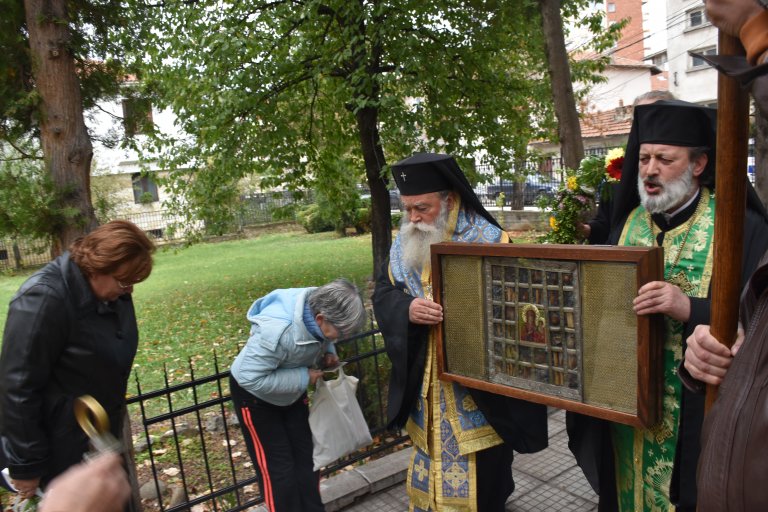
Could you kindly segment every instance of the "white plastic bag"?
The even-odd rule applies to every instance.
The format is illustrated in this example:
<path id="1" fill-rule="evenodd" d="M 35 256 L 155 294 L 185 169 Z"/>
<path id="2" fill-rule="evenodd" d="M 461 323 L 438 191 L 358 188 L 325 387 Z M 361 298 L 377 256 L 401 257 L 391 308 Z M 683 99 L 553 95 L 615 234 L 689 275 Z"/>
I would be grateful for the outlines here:
<path id="1" fill-rule="evenodd" d="M 314 470 L 317 470 L 354 451 L 369 445 L 372 441 L 370 433 L 355 395 L 358 379 L 345 374 L 343 368 L 339 368 L 339 375 L 337 379 L 328 381 L 317 379 L 315 392 L 310 405 L 309 420 L 314 445 L 313 454 Z"/>

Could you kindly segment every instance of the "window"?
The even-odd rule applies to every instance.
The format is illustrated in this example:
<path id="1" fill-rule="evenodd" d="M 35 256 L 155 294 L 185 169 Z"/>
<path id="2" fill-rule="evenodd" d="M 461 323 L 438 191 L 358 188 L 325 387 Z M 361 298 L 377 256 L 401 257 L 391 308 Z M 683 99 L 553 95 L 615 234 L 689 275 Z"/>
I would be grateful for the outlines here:
<path id="1" fill-rule="evenodd" d="M 690 69 L 700 69 L 705 68 L 711 66 L 705 60 L 700 57 L 696 55 L 691 54 L 690 57 L 691 58 L 690 65 Z M 695 50 L 691 50 L 692 53 L 700 54 L 706 56 L 711 55 L 715 55 L 717 51 L 715 46 L 704 48 Z"/>
<path id="2" fill-rule="evenodd" d="M 665 52 L 661 52 L 661 53 L 654 55 L 651 59 L 652 64 L 656 66 L 661 66 L 666 63 L 667 63 L 667 53 Z"/>
<path id="3" fill-rule="evenodd" d="M 612 13 L 616 12 L 616 4 L 614 3 L 608 3 L 607 6 L 607 12 Z"/>
<path id="4" fill-rule="evenodd" d="M 709 21 L 707 18 L 703 7 L 694 10 L 688 11 L 687 15 L 688 25 L 689 29 L 697 28 L 709 23 Z"/>
<path id="5" fill-rule="evenodd" d="M 137 135 L 150 133 L 153 127 L 152 106 L 149 99 L 137 98 L 127 98 L 122 101 L 123 116 L 123 120 L 126 137 L 132 137 Z"/>
<path id="6" fill-rule="evenodd" d="M 135 204 L 146 204 L 158 201 L 159 199 L 157 187 L 151 177 L 137 173 L 132 175 L 132 181 Z"/>

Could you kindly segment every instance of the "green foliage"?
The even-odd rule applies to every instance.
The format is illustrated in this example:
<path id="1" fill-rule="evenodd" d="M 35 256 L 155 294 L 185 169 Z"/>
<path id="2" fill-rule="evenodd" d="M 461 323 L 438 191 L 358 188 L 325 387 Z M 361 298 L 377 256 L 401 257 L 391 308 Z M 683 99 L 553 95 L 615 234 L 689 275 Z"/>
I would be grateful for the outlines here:
<path id="1" fill-rule="evenodd" d="M 593 194 L 579 185 L 575 172 L 569 170 L 564 184 L 553 197 L 543 197 L 539 199 L 538 205 L 548 216 L 551 230 L 544 235 L 540 241 L 546 243 L 569 244 L 581 243 L 584 238 L 578 229 L 578 223 L 587 220 L 582 217 L 594 207 L 594 198 Z"/>
<path id="2" fill-rule="evenodd" d="M 310 233 L 317 233 L 330 231 L 334 230 L 333 220 L 326 217 L 318 204 L 311 204 L 300 208 L 296 215 L 299 224 Z"/>
<path id="3" fill-rule="evenodd" d="M 609 199 L 609 184 L 617 182 L 620 178 L 624 152 L 623 148 L 616 148 L 603 155 L 592 155 L 583 159 L 577 171 L 568 170 L 563 186 L 552 198 L 543 197 L 537 203 L 548 216 L 551 230 L 542 237 L 541 241 L 551 243 L 574 244 L 583 242 L 584 237 L 578 228 L 579 224 L 590 220 L 595 212 L 596 198 Z"/>
<path id="4" fill-rule="evenodd" d="M 263 188 L 281 187 L 290 190 L 315 189 L 329 200 L 320 209 L 335 217 L 334 226 L 349 224 L 354 207 L 346 186 L 374 176 L 364 173 L 361 149 L 381 146 L 387 161 L 370 161 L 378 156 L 367 153 L 366 166 L 378 166 L 386 174 L 385 164 L 422 149 L 454 153 L 473 179 L 475 154 L 484 150 L 489 164 L 505 167 L 526 153 L 529 140 L 553 137 L 555 124 L 537 2 L 493 2 L 489 1 L 434 3 L 411 0 L 388 2 L 308 1 L 300 4 L 264 1 L 223 3 L 206 0 L 149 6 L 142 0 L 128 0 L 128 12 L 141 21 L 130 41 L 139 41 L 132 54 L 143 71 L 145 91 L 160 108 L 168 107 L 176 116 L 184 137 L 155 132 L 146 150 L 160 157 L 159 165 L 170 172 L 164 184 L 174 197 L 168 204 L 191 220 L 229 217 L 228 202 L 217 197 L 220 188 L 234 188 L 242 178 L 257 175 Z M 584 67 L 577 77 L 586 82 L 594 81 L 594 67 Z M 575 17 L 586 0 L 566 3 Z"/>
<path id="5" fill-rule="evenodd" d="M 67 48 L 75 62 L 80 83 L 84 110 L 93 107 L 100 99 L 117 97 L 121 83 L 127 72 L 123 64 L 124 44 L 117 31 L 133 32 L 125 9 L 115 0 L 95 2 L 88 0 L 69 0 L 67 6 L 71 38 L 67 43 Z M 24 2 L 17 0 L 0 0 L 0 61 L 0 122 L 0 140 L 14 142 L 26 136 L 38 137 L 39 101 L 33 77 L 24 7 Z"/>
<path id="6" fill-rule="evenodd" d="M 92 201 L 96 217 L 100 223 L 104 223 L 114 218 L 120 203 L 119 199 L 116 198 L 116 194 L 120 189 L 116 181 L 107 178 L 94 176 L 91 180 L 91 187 Z"/>
<path id="7" fill-rule="evenodd" d="M 35 239 L 47 239 L 54 233 L 57 227 L 68 221 L 75 213 L 60 207 L 62 191 L 56 191 L 41 158 L 18 158 L 19 154 L 37 155 L 36 145 L 31 142 L 19 142 L 16 150 L 0 142 L 0 236 L 13 238 L 20 237 Z"/>

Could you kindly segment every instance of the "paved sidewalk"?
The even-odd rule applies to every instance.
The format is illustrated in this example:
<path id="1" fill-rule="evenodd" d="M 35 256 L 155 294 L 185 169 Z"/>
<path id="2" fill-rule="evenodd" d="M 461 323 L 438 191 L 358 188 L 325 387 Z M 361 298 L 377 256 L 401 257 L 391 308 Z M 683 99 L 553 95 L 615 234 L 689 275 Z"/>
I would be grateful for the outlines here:
<path id="1" fill-rule="evenodd" d="M 533 454 L 516 454 L 513 466 L 513 474 L 516 488 L 506 506 L 508 512 L 597 511 L 597 497 L 585 479 L 568 448 L 564 411 L 554 410 L 549 415 L 549 446 L 546 450 Z M 407 465 L 410 453 L 408 449 L 346 472 L 321 482 L 321 491 L 327 512 L 403 512 L 408 510 L 408 502 L 404 484 Z"/>

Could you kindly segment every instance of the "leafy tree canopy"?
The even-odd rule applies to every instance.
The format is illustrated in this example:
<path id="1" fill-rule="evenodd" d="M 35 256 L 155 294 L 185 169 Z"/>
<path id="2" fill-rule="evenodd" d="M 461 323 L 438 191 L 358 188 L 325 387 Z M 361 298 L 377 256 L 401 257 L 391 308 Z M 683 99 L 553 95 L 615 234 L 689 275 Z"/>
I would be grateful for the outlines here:
<path id="1" fill-rule="evenodd" d="M 126 73 L 123 63 L 123 41 L 118 35 L 129 27 L 129 19 L 119 0 L 68 0 L 69 24 L 71 37 L 66 45 L 75 61 L 82 91 L 84 109 L 94 107 L 99 100 L 116 97 Z M 0 0 L 0 54 L 0 114 L 0 139 L 14 142 L 28 135 L 37 135 L 39 97 L 36 93 L 29 48 L 28 33 L 23 2 L 18 0 Z"/>
<path id="2" fill-rule="evenodd" d="M 360 180 L 386 176 L 386 164 L 423 149 L 454 154 L 471 174 L 477 154 L 501 168 L 524 153 L 530 140 L 553 137 L 554 119 L 537 2 L 530 0 L 507 2 L 492 0 L 364 0 L 178 1 L 128 0 L 135 16 L 142 21 L 137 27 L 135 57 L 142 65 L 145 86 L 160 107 L 173 110 L 183 136 L 157 133 L 152 140 L 152 154 L 160 157 L 161 167 L 171 171 L 169 184 L 176 197 L 176 207 L 192 215 L 204 204 L 205 215 L 226 214 L 237 191 L 235 184 L 244 176 L 259 175 L 263 188 L 282 187 L 295 190 L 313 187 L 325 189 Z M 573 66 L 574 80 L 595 81 L 594 73 L 605 63 L 597 59 Z M 594 46 L 606 45 L 616 34 L 603 30 L 599 13 L 585 20 L 599 34 Z M 586 0 L 565 1 L 564 14 L 577 16 Z M 363 122 L 368 115 L 375 130 L 365 131 Z"/>

